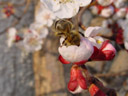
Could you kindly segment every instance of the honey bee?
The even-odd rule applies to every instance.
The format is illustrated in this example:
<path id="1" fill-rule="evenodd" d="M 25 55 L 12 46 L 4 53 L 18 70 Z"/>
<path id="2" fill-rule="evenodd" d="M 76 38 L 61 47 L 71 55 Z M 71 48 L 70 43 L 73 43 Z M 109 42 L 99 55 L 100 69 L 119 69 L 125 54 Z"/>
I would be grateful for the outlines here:
<path id="1" fill-rule="evenodd" d="M 63 45 L 68 46 L 72 45 L 76 45 L 79 46 L 80 44 L 80 36 L 79 32 L 75 27 L 72 22 L 69 21 L 64 19 L 60 19 L 62 20 L 58 20 L 53 23 L 52 27 L 52 31 L 55 32 L 56 37 L 57 36 L 64 37 L 65 39 L 62 44 Z"/>

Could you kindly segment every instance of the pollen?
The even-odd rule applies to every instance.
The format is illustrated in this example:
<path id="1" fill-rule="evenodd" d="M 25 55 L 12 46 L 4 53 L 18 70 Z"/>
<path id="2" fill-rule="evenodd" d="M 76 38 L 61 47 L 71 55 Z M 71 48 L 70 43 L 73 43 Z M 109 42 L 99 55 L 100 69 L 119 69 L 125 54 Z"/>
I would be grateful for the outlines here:
<path id="1" fill-rule="evenodd" d="M 73 3 L 73 0 L 59 0 L 59 3 L 64 3 L 62 4 L 69 3 Z"/>
<path id="2" fill-rule="evenodd" d="M 101 44 L 103 42 L 99 40 L 95 41 L 99 44 Z"/>

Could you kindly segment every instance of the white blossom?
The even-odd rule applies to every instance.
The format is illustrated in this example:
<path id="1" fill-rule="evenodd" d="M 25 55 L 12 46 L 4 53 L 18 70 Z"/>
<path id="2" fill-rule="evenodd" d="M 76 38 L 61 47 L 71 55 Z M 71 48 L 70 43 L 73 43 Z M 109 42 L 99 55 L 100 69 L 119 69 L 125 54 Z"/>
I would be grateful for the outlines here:
<path id="1" fill-rule="evenodd" d="M 126 16 L 126 8 L 120 8 L 115 14 L 113 19 L 118 20 L 116 19 L 123 18 Z"/>
<path id="2" fill-rule="evenodd" d="M 23 45 L 24 49 L 28 52 L 32 52 L 40 50 L 42 47 L 43 42 L 42 39 L 41 39 L 36 35 L 30 32 L 29 32 L 25 34 L 23 41 Z"/>
<path id="3" fill-rule="evenodd" d="M 88 40 L 94 45 L 92 46 L 97 46 L 95 47 L 100 48 L 101 47 L 103 42 L 104 42 L 104 39 L 102 37 L 98 36 L 97 35 L 102 31 L 102 27 L 88 27 L 84 33 L 84 36 L 88 38 Z"/>
<path id="4" fill-rule="evenodd" d="M 48 28 L 46 26 L 42 26 L 42 24 L 35 22 L 31 24 L 29 28 L 29 29 L 32 33 L 36 35 L 41 39 L 43 39 L 47 37 L 48 33 Z"/>
<path id="5" fill-rule="evenodd" d="M 124 45 L 127 50 L 128 50 L 128 26 L 124 31 L 123 38 L 124 36 Z"/>
<path id="6" fill-rule="evenodd" d="M 92 6 L 91 8 L 91 12 L 95 15 L 97 15 L 99 10 L 97 7 L 98 6 Z"/>
<path id="7" fill-rule="evenodd" d="M 110 7 L 105 8 L 101 11 L 100 15 L 107 18 L 111 16 L 114 12 L 114 8 L 112 6 L 108 6 Z"/>
<path id="8" fill-rule="evenodd" d="M 115 0 L 97 0 L 98 3 L 103 6 L 107 6 L 113 3 Z"/>
<path id="9" fill-rule="evenodd" d="M 12 27 L 8 29 L 8 38 L 7 43 L 8 47 L 11 47 L 13 44 L 16 38 L 16 36 L 17 30 L 13 27 Z"/>
<path id="10" fill-rule="evenodd" d="M 119 8 L 123 7 L 125 4 L 127 0 L 115 0 L 115 2 L 113 2 L 116 7 Z"/>
<path id="11" fill-rule="evenodd" d="M 49 8 L 55 15 L 56 16 L 59 18 L 70 18 L 74 16 L 78 13 L 79 9 L 79 7 L 81 7 L 86 6 L 90 4 L 92 0 L 41 0 L 47 8 Z"/>
<path id="12" fill-rule="evenodd" d="M 72 62 L 77 62 L 85 60 L 88 60 L 92 54 L 94 50 L 92 45 L 90 41 L 89 43 L 89 40 L 81 36 L 80 46 L 79 44 L 79 46 L 75 45 L 67 46 L 69 47 L 65 46 L 62 46 L 62 41 L 63 43 L 64 38 L 61 38 L 60 40 L 61 46 L 59 48 L 59 52 L 62 57 L 68 61 L 74 63 Z"/>
<path id="13" fill-rule="evenodd" d="M 54 14 L 49 10 L 46 8 L 45 8 L 41 11 L 39 11 L 35 18 L 35 21 L 43 25 L 45 25 L 49 27 L 53 24 L 53 21 L 55 18 Z"/>

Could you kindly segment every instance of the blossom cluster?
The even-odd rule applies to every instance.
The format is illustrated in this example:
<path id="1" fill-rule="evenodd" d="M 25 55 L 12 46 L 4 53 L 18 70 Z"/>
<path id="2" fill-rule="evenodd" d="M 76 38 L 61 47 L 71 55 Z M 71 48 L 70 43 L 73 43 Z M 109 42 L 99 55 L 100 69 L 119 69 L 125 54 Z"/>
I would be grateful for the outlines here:
<path id="1" fill-rule="evenodd" d="M 128 10 L 127 3 L 126 5 L 127 0 L 40 0 L 40 7 L 35 13 L 35 19 L 33 23 L 29 26 L 29 28 L 22 29 L 21 31 L 13 27 L 8 29 L 8 46 L 11 47 L 14 43 L 18 46 L 24 51 L 30 53 L 28 52 L 33 52 L 37 51 L 41 49 L 45 39 L 53 27 L 54 27 L 54 31 L 57 31 L 55 33 L 59 34 L 60 38 L 60 45 L 58 49 L 60 55 L 59 56 L 59 60 L 64 64 L 72 64 L 72 66 L 70 74 L 70 79 L 68 85 L 68 90 L 72 93 L 74 94 L 79 93 L 85 90 L 88 90 L 91 96 L 106 96 L 108 93 L 103 90 L 102 89 L 102 88 L 106 88 L 100 81 L 94 82 L 93 81 L 92 77 L 94 78 L 89 72 L 86 68 L 85 64 L 89 61 L 106 61 L 111 60 L 115 57 L 116 53 L 116 49 L 114 47 L 111 43 L 111 37 L 118 44 L 124 46 L 127 51 L 128 49 Z M 89 8 L 89 6 L 91 11 L 95 16 L 99 16 L 104 18 L 104 19 L 101 26 L 96 26 L 84 28 L 80 33 L 79 29 L 81 28 L 82 29 L 81 25 L 82 21 L 79 22 L 80 17 L 79 19 L 78 15 L 81 15 L 80 11 L 84 8 Z M 106 39 L 102 32 L 105 32 L 105 30 L 107 35 L 111 31 L 112 35 Z M 5 10 L 6 13 L 9 14 L 8 17 L 12 14 L 14 14 L 14 12 L 9 13 Z M 94 1 L 96 3 L 93 5 Z M 60 20 L 61 22 L 58 21 Z M 71 41 L 74 40 L 73 42 Z M 112 95 L 115 96 L 117 95 Z"/>
<path id="2" fill-rule="evenodd" d="M 104 17 L 107 19 L 103 20 L 102 26 L 106 29 L 104 30 L 108 30 L 108 35 L 110 32 L 114 35 L 112 35 L 117 44 L 122 45 L 124 46 L 127 51 L 128 49 L 128 39 L 127 41 L 128 35 L 128 30 L 126 26 L 128 26 L 128 9 L 127 0 L 106 0 L 108 1 L 104 0 L 97 0 L 98 3 L 94 6 L 91 7 L 92 13 L 98 16 Z"/>
<path id="3" fill-rule="evenodd" d="M 20 32 L 18 32 L 16 28 L 12 27 L 8 29 L 8 38 L 9 38 L 7 42 L 9 47 L 10 47 L 14 44 L 15 44 L 19 47 L 23 46 L 22 47 L 22 49 L 23 51 L 28 53 L 40 50 L 42 47 L 43 42 L 44 38 L 46 38 L 49 32 L 49 26 L 50 28 L 52 24 L 54 19 L 56 18 L 55 15 L 42 4 L 41 5 L 37 12 L 35 17 L 35 21 L 28 27 L 30 28 L 26 28 L 24 29 Z M 18 36 L 19 38 L 16 37 Z M 23 39 L 18 39 L 21 38 Z"/>

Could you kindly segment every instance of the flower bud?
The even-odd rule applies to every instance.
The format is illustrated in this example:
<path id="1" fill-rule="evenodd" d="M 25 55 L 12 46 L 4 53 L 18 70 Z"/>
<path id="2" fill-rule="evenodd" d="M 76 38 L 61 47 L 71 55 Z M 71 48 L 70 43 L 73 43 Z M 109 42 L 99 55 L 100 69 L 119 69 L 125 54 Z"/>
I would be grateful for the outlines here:
<path id="1" fill-rule="evenodd" d="M 100 90 L 95 84 L 91 84 L 89 88 L 89 92 L 91 96 L 106 96 L 105 93 Z"/>
<path id="2" fill-rule="evenodd" d="M 13 13 L 14 14 L 15 11 L 13 6 L 10 4 L 6 6 L 5 6 L 2 11 L 6 16 L 6 17 L 10 17 Z"/>
<path id="3" fill-rule="evenodd" d="M 79 93 L 82 91 L 87 89 L 87 84 L 86 79 L 83 74 L 81 69 L 76 65 L 74 65 L 71 69 L 70 76 L 71 74 L 70 79 L 70 80 L 68 84 L 68 88 L 70 92 L 74 94 Z"/>
<path id="4" fill-rule="evenodd" d="M 116 53 L 116 51 L 114 47 L 113 48 L 112 44 L 110 44 L 108 40 L 106 41 L 104 41 L 100 49 L 99 48 L 99 52 L 94 52 L 94 53 L 91 58 L 93 60 L 112 60 L 114 57 Z M 97 49 L 94 50 L 97 51 Z"/>

